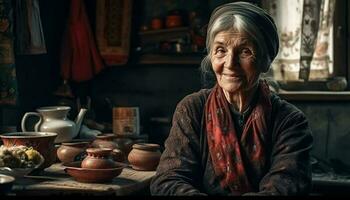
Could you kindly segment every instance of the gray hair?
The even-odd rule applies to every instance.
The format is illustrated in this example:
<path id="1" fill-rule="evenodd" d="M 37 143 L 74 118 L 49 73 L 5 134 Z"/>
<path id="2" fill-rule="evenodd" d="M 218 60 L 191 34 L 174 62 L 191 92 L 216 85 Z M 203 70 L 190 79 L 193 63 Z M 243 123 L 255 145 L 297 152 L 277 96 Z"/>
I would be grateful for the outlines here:
<path id="1" fill-rule="evenodd" d="M 206 43 L 207 54 L 203 59 L 201 63 L 202 80 L 205 87 L 211 87 L 216 81 L 215 75 L 212 68 L 210 57 L 212 49 L 212 45 L 215 37 L 219 32 L 234 30 L 239 33 L 246 34 L 254 44 L 256 47 L 256 62 L 259 67 L 260 72 L 266 73 L 278 52 L 279 44 L 279 40 L 276 26 L 272 18 L 262 9 L 250 3 L 244 2 L 234 2 L 225 4 L 218 7 L 213 11 L 208 24 Z"/>

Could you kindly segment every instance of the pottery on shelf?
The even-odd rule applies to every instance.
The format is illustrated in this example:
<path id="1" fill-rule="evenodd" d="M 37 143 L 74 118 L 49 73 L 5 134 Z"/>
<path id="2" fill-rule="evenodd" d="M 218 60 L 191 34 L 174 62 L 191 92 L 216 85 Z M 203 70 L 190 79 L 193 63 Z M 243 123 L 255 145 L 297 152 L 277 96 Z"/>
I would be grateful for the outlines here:
<path id="1" fill-rule="evenodd" d="M 88 148 L 90 143 L 89 142 L 85 142 L 79 141 L 81 142 L 72 142 L 62 143 L 58 149 L 57 150 L 57 156 L 60 161 L 64 163 L 68 163 L 70 162 L 82 160 L 84 157 L 85 152 L 86 154 L 86 149 Z"/>
<path id="2" fill-rule="evenodd" d="M 81 165 L 82 168 L 97 169 L 101 169 L 114 168 L 116 164 L 111 157 L 111 155 L 112 149 L 108 148 L 88 148 L 87 150 L 86 148 L 87 155 L 82 162 Z"/>
<path id="3" fill-rule="evenodd" d="M 141 143 L 137 144 L 134 144 L 131 151 L 128 156 L 128 160 L 131 165 L 133 169 L 137 170 L 150 171 L 155 170 L 158 166 L 161 155 L 160 151 L 160 147 L 158 144 L 146 143 Z"/>

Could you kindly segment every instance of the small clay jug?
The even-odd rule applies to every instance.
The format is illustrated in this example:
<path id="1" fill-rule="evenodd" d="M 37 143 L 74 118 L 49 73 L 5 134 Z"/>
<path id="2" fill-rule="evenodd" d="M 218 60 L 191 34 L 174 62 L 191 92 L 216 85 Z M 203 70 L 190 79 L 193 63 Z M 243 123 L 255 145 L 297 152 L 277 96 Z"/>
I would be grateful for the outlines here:
<path id="1" fill-rule="evenodd" d="M 119 162 L 125 162 L 126 160 L 125 154 L 119 149 L 113 149 L 111 153 L 111 156 L 114 161 Z"/>
<path id="2" fill-rule="evenodd" d="M 117 145 L 115 141 L 114 140 L 116 137 L 116 135 L 112 134 L 103 134 L 101 135 L 97 135 L 95 140 L 92 142 L 92 146 L 96 148 L 108 148 L 112 149 L 117 148 Z"/>
<path id="3" fill-rule="evenodd" d="M 68 163 L 70 162 L 82 160 L 84 157 L 83 153 L 84 154 L 86 153 L 86 149 L 87 149 L 90 143 L 88 142 L 69 142 L 65 143 L 62 143 L 60 146 L 57 150 L 57 156 L 60 161 L 64 163 Z"/>
<path id="4" fill-rule="evenodd" d="M 159 163 L 160 158 L 161 154 L 160 151 L 160 147 L 158 144 L 144 143 L 137 143 L 139 144 L 134 144 L 131 151 L 128 156 L 128 160 L 132 167 L 132 168 L 136 170 L 151 171 L 156 169 Z"/>
<path id="5" fill-rule="evenodd" d="M 86 148 L 87 155 L 82 162 L 81 165 L 82 168 L 99 169 L 103 169 L 112 168 L 116 167 L 116 163 L 112 160 L 111 155 L 112 149 L 108 148 L 88 148 L 87 150 Z"/>
<path id="6" fill-rule="evenodd" d="M 120 136 L 116 136 L 118 137 L 114 139 L 114 140 L 116 144 L 116 148 L 120 149 L 125 155 L 128 155 L 129 153 L 132 149 L 132 147 L 134 143 L 132 139 L 130 138 Z"/>

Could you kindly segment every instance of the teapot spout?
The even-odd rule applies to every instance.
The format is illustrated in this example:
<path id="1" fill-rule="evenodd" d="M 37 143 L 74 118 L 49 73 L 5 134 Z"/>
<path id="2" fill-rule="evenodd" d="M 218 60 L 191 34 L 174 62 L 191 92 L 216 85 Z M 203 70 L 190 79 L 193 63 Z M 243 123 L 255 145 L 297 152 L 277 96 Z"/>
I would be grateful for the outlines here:
<path id="1" fill-rule="evenodd" d="M 85 115 L 87 111 L 87 109 L 85 108 L 81 108 L 75 120 L 76 128 L 74 133 L 74 137 L 73 138 L 77 136 L 81 127 L 81 125 L 83 121 Z"/>

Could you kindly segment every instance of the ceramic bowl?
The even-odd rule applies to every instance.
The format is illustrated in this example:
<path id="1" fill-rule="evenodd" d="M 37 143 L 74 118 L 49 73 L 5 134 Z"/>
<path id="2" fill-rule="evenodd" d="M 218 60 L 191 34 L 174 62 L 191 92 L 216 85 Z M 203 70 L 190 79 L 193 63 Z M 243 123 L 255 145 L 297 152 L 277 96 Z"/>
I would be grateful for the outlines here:
<path id="1" fill-rule="evenodd" d="M 23 145 L 29 147 L 33 147 L 33 149 L 37 150 L 44 158 L 45 159 L 44 163 L 40 166 L 41 170 L 48 167 L 56 161 L 56 150 L 54 145 L 54 141 L 57 136 L 57 133 L 43 132 L 13 132 L 11 133 L 7 133 L 0 135 L 0 137 L 6 147 L 17 146 Z"/>
<path id="2" fill-rule="evenodd" d="M 11 176 L 0 174 L 0 194 L 4 194 L 9 193 L 12 189 L 13 184 L 15 180 L 15 178 Z"/>
<path id="3" fill-rule="evenodd" d="M 13 168 L 5 167 L 1 167 L 0 170 L 0 174 L 11 176 L 16 177 L 14 178 L 19 178 L 24 177 L 24 176 L 29 174 L 30 173 L 36 169 L 34 168 Z"/>
<path id="4" fill-rule="evenodd" d="M 71 176 L 77 181 L 79 182 L 90 183 L 98 183 L 109 182 L 111 181 L 116 177 L 121 174 L 123 168 L 127 167 L 127 165 L 123 163 L 120 163 L 116 162 L 117 167 L 104 169 L 96 169 L 82 168 L 81 165 L 81 161 L 76 161 L 69 163 L 63 164 L 64 168 L 64 171 Z"/>
<path id="5" fill-rule="evenodd" d="M 24 177 L 24 176 L 29 174 L 34 171 L 40 169 L 40 168 L 43 164 L 45 161 L 43 157 L 43 156 L 40 155 L 41 159 L 41 162 L 35 166 L 31 168 L 16 168 L 4 167 L 0 167 L 0 174 L 2 174 L 15 177 L 16 178 L 20 178 Z"/>

